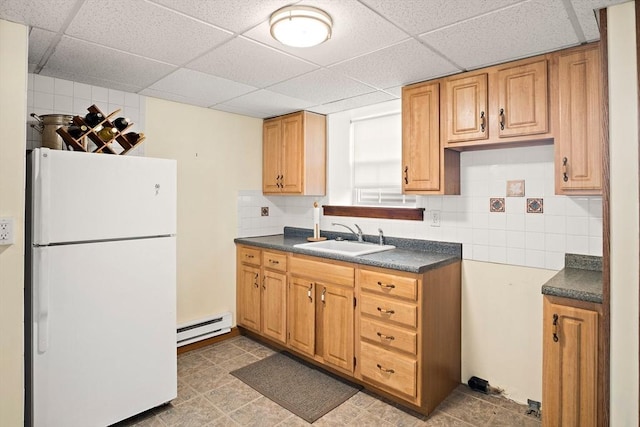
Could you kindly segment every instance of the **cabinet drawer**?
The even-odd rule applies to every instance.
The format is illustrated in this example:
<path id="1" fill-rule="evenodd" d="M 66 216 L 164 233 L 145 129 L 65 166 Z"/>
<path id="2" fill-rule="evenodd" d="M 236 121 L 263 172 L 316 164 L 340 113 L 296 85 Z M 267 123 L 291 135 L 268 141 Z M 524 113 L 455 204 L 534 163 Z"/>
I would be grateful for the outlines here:
<path id="1" fill-rule="evenodd" d="M 360 337 L 374 342 L 385 348 L 400 350 L 415 355 L 417 354 L 417 336 L 416 332 L 401 329 L 384 323 L 371 320 L 361 322 L 360 329 Z"/>
<path id="2" fill-rule="evenodd" d="M 362 290 L 373 292 L 383 295 L 409 299 L 413 300 L 417 300 L 417 279 L 389 274 L 382 273 L 365 270 L 359 270 L 359 283 Z"/>
<path id="3" fill-rule="evenodd" d="M 360 346 L 361 368 L 361 373 L 363 378 L 371 380 L 390 389 L 412 397 L 417 396 L 417 364 L 416 360 L 406 357 L 401 356 L 367 343 L 361 342 Z"/>
<path id="4" fill-rule="evenodd" d="M 262 265 L 267 268 L 275 270 L 282 271 L 286 272 L 287 268 L 287 255 L 284 253 L 280 253 L 264 251 L 262 254 Z"/>
<path id="5" fill-rule="evenodd" d="M 385 323 L 394 323 L 415 328 L 417 325 L 417 308 L 415 305 L 404 303 L 388 298 L 380 298 L 369 295 L 361 295 L 360 303 L 360 313 L 374 317 Z"/>
<path id="6" fill-rule="evenodd" d="M 294 275 L 308 278 L 316 282 L 316 280 L 330 283 L 350 286 L 354 286 L 354 268 L 341 265 L 332 264 L 329 260 L 317 261 L 306 258 L 294 257 L 289 258 L 289 271 Z"/>
<path id="7" fill-rule="evenodd" d="M 259 267 L 261 260 L 260 256 L 261 252 L 259 249 L 247 247 L 240 247 L 238 251 L 239 260 L 245 264 L 258 265 Z"/>

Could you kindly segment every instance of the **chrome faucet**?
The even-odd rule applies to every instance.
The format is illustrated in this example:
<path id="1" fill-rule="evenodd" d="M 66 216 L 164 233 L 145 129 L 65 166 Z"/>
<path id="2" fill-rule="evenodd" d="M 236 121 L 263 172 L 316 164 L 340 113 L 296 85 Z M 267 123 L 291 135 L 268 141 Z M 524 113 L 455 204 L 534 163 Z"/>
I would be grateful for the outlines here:
<path id="1" fill-rule="evenodd" d="M 354 224 L 354 225 L 358 231 L 357 233 L 350 227 L 346 225 L 339 223 L 332 223 L 332 226 L 341 226 L 347 228 L 350 232 L 354 234 L 359 242 L 364 242 L 363 233 L 360 227 L 356 224 Z"/>
<path id="2" fill-rule="evenodd" d="M 379 236 L 379 245 L 384 245 L 384 239 L 383 230 L 380 228 L 378 228 Z"/>

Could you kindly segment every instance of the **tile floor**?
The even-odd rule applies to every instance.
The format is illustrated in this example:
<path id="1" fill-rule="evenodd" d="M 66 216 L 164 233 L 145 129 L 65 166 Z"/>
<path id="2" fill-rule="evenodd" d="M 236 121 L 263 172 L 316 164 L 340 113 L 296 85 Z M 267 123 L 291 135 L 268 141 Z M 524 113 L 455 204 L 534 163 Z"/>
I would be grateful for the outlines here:
<path id="1" fill-rule="evenodd" d="M 162 427 L 187 426 L 191 427 L 244 426 L 308 426 L 308 423 L 263 396 L 228 373 L 272 354 L 274 350 L 247 337 L 238 336 L 217 344 L 183 354 L 178 356 L 178 397 L 171 403 L 117 424 L 118 427 L 133 426 Z M 511 427 L 540 427 L 540 421 L 534 417 L 525 415 L 526 406 L 500 397 L 474 392 L 462 383 L 428 418 L 405 410 L 364 390 L 357 393 L 344 403 L 315 422 L 313 426 L 439 426 L 468 427 L 472 426 Z"/>

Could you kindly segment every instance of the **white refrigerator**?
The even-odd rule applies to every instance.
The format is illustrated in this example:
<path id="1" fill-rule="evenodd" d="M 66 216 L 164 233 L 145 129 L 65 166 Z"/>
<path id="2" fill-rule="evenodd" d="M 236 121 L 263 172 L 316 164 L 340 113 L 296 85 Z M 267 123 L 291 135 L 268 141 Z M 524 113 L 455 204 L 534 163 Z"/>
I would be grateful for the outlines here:
<path id="1" fill-rule="evenodd" d="M 26 348 L 25 424 L 37 427 L 104 427 L 170 401 L 177 396 L 176 336 L 176 162 L 172 160 L 43 149 L 30 151 L 27 160 L 27 197 L 25 312 Z"/>

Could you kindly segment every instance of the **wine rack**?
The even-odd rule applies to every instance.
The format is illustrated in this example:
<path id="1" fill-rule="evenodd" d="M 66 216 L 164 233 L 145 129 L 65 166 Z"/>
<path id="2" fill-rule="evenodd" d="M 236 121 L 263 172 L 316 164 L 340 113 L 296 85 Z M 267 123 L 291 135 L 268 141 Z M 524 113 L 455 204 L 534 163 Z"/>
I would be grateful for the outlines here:
<path id="1" fill-rule="evenodd" d="M 133 123 L 129 123 L 126 128 L 118 131 L 112 138 L 107 141 L 103 140 L 97 133 L 101 127 L 112 127 L 117 130 L 111 120 L 115 118 L 121 110 L 117 109 L 108 115 L 104 115 L 97 106 L 93 105 L 86 109 L 92 113 L 100 113 L 104 117 L 103 120 L 93 126 L 88 125 L 82 116 L 73 116 L 73 124 L 80 126 L 85 125 L 89 130 L 81 136 L 77 138 L 72 137 L 67 131 L 67 127 L 60 127 L 56 131 L 60 136 L 68 147 L 75 151 L 82 151 L 95 153 L 116 154 L 124 155 L 139 145 L 144 141 L 145 137 L 141 134 L 137 140 L 133 141 L 128 137 L 126 131 L 131 127 Z M 88 139 L 97 147 L 89 151 L 89 143 Z M 118 151 L 115 144 L 119 145 L 123 149 Z"/>

